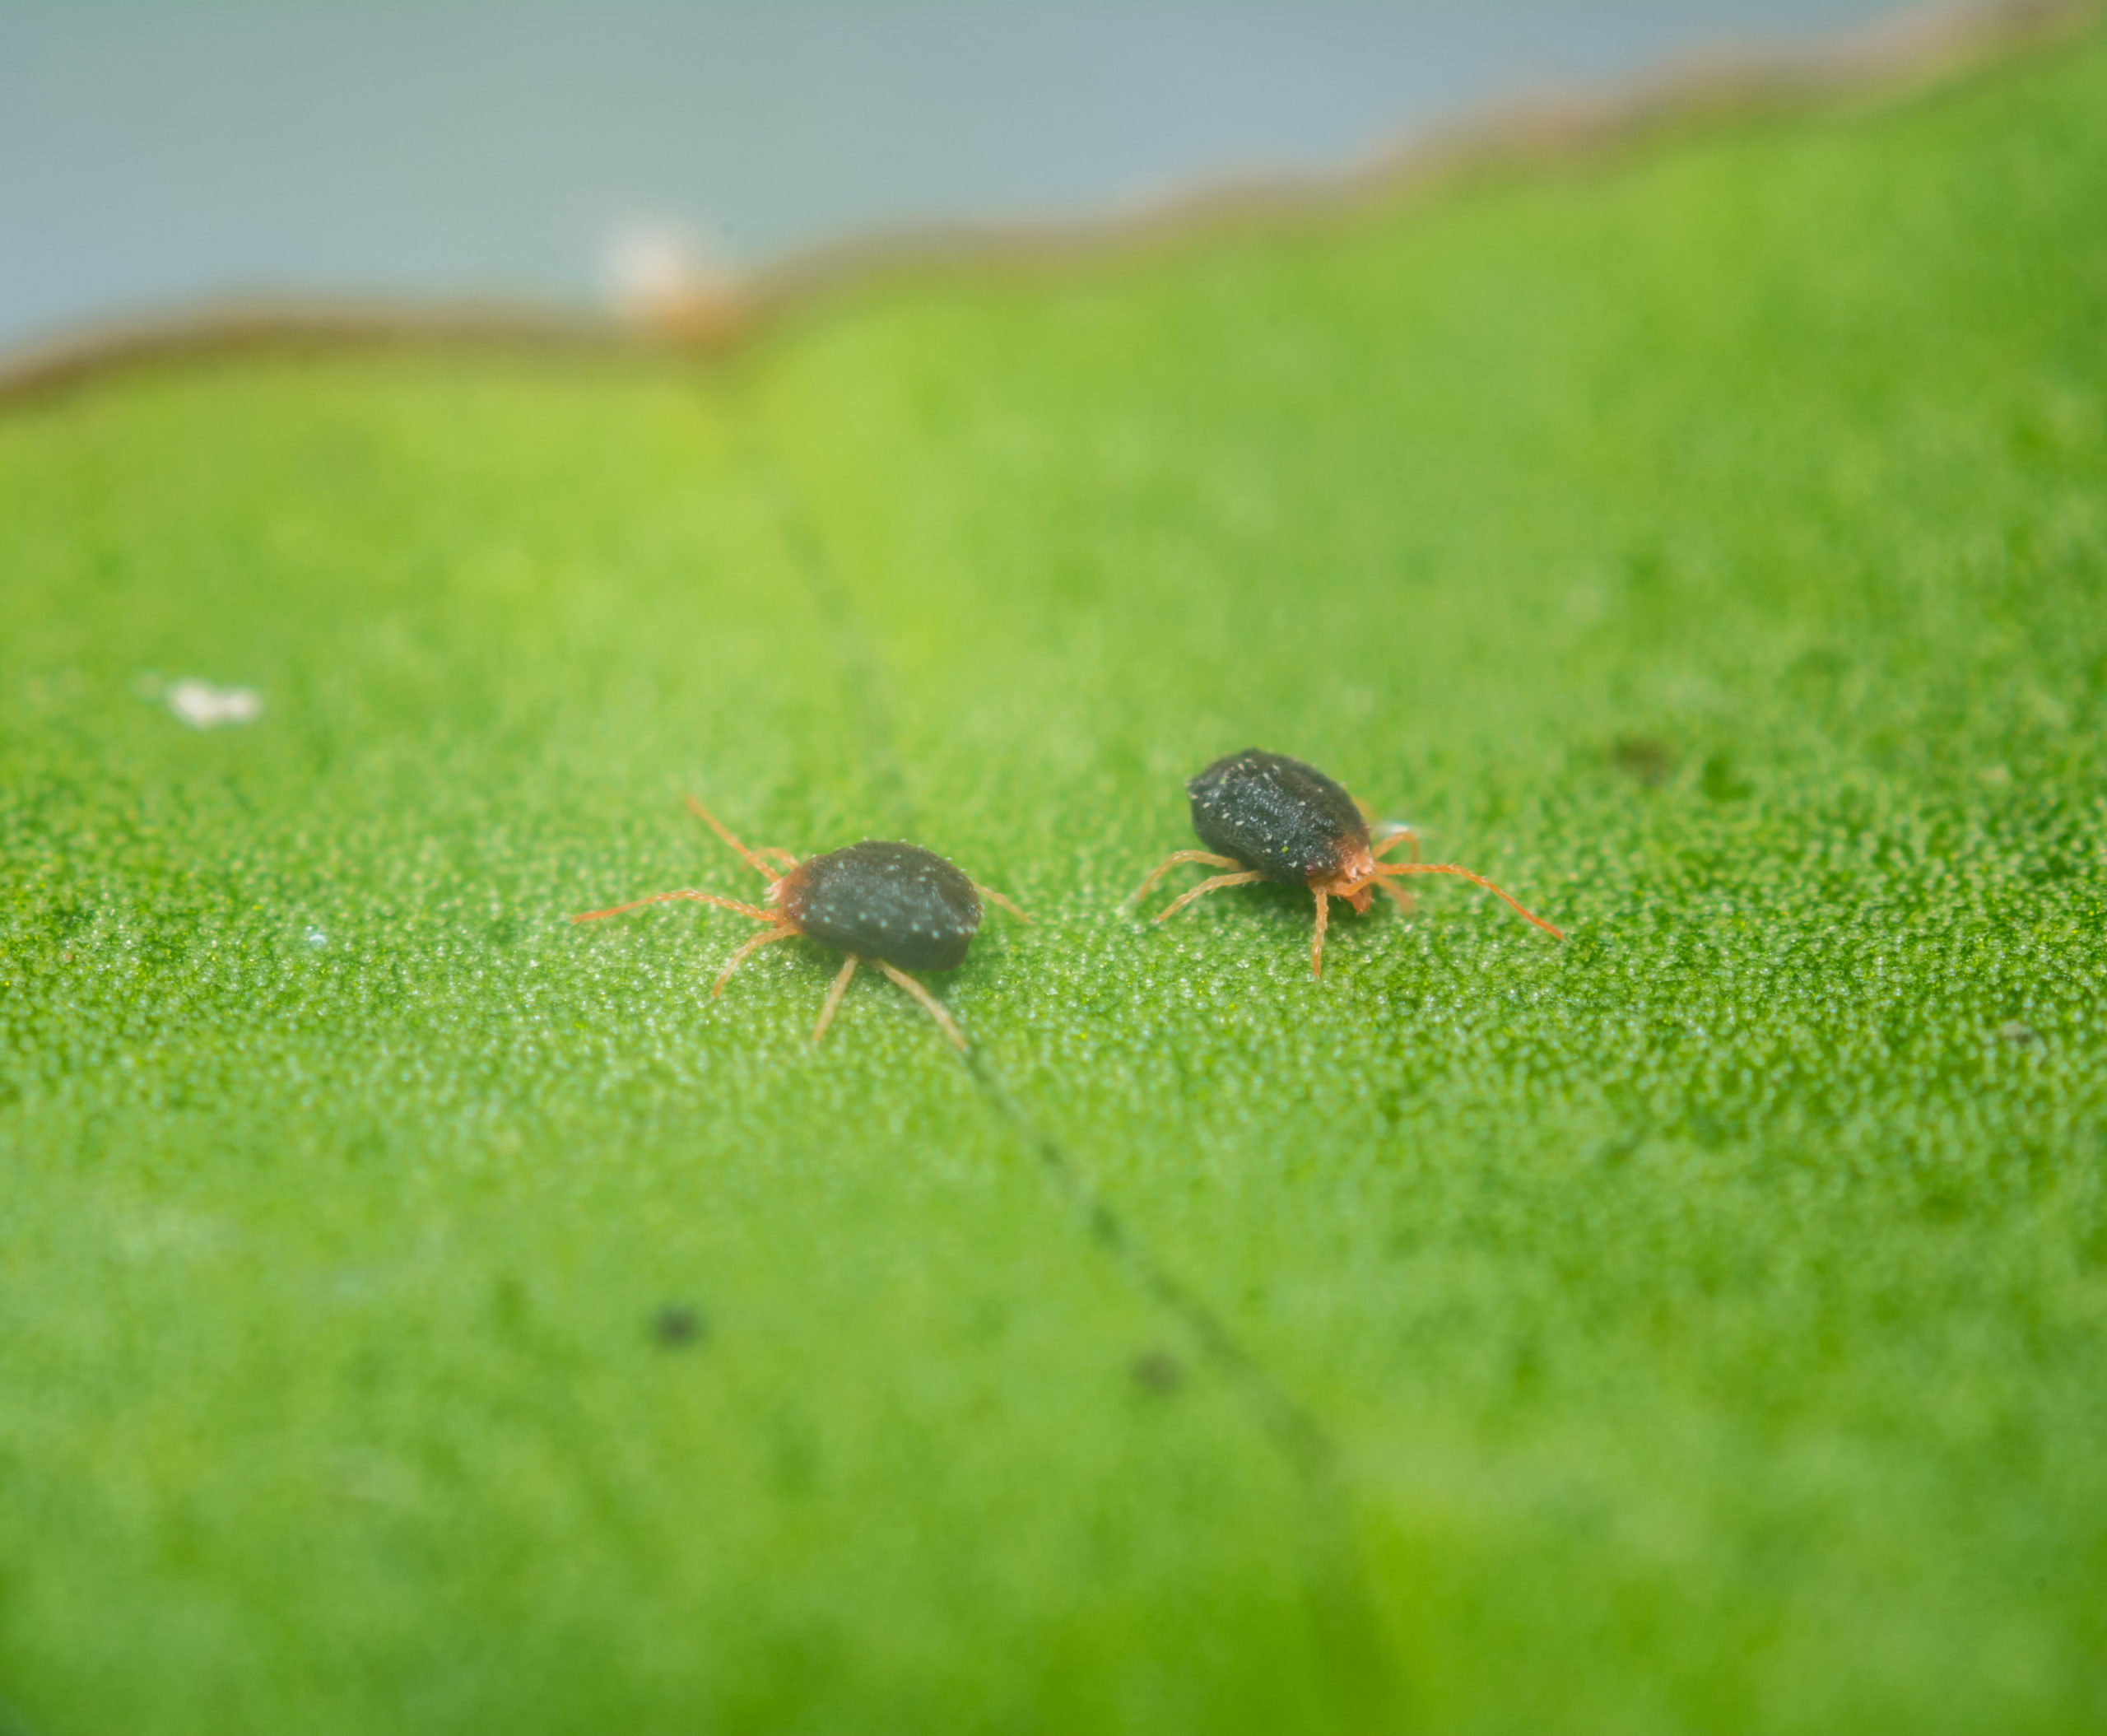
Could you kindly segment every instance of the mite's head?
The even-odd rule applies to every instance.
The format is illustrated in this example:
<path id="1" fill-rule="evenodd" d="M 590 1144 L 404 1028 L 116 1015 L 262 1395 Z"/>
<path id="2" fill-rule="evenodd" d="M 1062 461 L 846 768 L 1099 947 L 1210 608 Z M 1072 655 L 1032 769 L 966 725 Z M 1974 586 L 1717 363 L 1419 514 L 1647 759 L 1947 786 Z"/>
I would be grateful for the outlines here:
<path id="1" fill-rule="evenodd" d="M 1343 839 L 1340 842 L 1337 868 L 1328 877 L 1311 877 L 1312 890 L 1348 901 L 1357 914 L 1365 914 L 1372 900 L 1372 889 L 1379 877 L 1378 865 L 1364 833 L 1360 840 Z"/>

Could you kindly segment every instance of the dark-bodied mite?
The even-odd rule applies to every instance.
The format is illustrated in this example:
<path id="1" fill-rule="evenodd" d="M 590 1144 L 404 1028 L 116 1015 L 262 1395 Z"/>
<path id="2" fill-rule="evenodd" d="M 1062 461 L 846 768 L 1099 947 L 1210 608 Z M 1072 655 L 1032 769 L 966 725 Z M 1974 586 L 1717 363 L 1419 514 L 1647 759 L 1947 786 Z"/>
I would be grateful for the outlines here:
<path id="1" fill-rule="evenodd" d="M 761 947 L 801 935 L 844 953 L 812 1036 L 815 1044 L 823 1036 L 859 963 L 871 963 L 919 1003 L 952 1043 L 965 1050 L 965 1040 L 947 1012 L 907 970 L 950 970 L 962 963 L 981 920 L 984 898 L 1028 921 L 1007 898 L 973 882 L 944 858 L 912 845 L 870 840 L 800 861 L 786 849 L 747 848 L 691 795 L 688 807 L 769 883 L 763 908 L 690 888 L 666 892 L 573 917 L 574 922 L 593 921 L 658 902 L 686 899 L 724 908 L 769 925 L 736 950 L 712 987 L 713 999 L 745 959 Z M 764 858 L 786 863 L 787 872 L 777 873 Z"/>
<path id="2" fill-rule="evenodd" d="M 1411 909 L 1409 898 L 1394 877 L 1435 873 L 1463 877 L 1495 893 L 1525 919 L 1561 941 L 1565 935 L 1491 882 L 1462 867 L 1420 862 L 1416 833 L 1399 826 L 1374 843 L 1364 814 L 1345 788 L 1305 762 L 1254 748 L 1219 759 L 1187 782 L 1194 831 L 1210 849 L 1176 852 L 1151 871 L 1133 896 L 1138 901 L 1174 866 L 1190 861 L 1236 871 L 1209 878 L 1179 897 L 1155 919 L 1160 923 L 1210 891 L 1265 880 L 1308 887 L 1314 895 L 1317 916 L 1311 953 L 1313 975 L 1319 975 L 1331 897 L 1344 898 L 1357 913 L 1365 913 L 1377 886 Z M 1384 862 L 1385 853 L 1408 839 L 1414 859 L 1406 864 Z"/>

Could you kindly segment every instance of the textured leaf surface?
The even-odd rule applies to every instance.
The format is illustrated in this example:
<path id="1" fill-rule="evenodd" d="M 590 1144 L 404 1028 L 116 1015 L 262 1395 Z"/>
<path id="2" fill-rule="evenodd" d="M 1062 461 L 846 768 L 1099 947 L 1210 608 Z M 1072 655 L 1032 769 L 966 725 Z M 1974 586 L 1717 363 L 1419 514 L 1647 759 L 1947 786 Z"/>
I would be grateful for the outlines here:
<path id="1" fill-rule="evenodd" d="M 1729 129 L 1300 236 L 1243 239 L 1028 282 L 921 282 L 844 299 L 725 368 L 693 375 L 428 361 L 230 365 L 144 378 L 0 420 L 0 1692 L 37 1731 L 2070 1729 L 2107 1717 L 2107 1046 L 2100 1022 L 2107 551 L 2107 56 L 2097 41 L 1913 102 Z M 819 1050 L 806 1040 L 835 960 L 799 942 L 762 952 L 714 1003 L 706 984 L 746 924 L 680 905 L 582 929 L 566 914 L 678 885 L 751 897 L 760 883 L 681 811 L 691 789 L 754 841 L 802 852 L 905 834 L 1022 901 L 937 988 L 977 1046 L 965 1065 L 900 992 L 866 972 Z M 1463 886 L 1334 924 L 1323 983 L 1308 978 L 1309 901 L 1274 887 L 1221 892 L 1159 929 L 1114 906 L 1186 832 L 1181 779 L 1249 743 L 1301 755 L 1566 927 L 1562 948 Z M 160 696 L 179 678 L 254 686 L 258 720 L 193 729 Z"/>

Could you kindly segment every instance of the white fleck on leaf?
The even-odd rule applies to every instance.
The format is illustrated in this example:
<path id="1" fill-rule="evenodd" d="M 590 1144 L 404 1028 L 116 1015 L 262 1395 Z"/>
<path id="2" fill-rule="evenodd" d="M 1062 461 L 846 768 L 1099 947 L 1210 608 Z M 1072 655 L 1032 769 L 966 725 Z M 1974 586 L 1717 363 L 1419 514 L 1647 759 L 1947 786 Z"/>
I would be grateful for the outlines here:
<path id="1" fill-rule="evenodd" d="M 244 687 L 218 687 L 202 680 L 187 679 L 174 682 L 165 695 L 169 709 L 180 720 L 198 729 L 253 723 L 261 716 L 263 701 L 258 690 Z"/>

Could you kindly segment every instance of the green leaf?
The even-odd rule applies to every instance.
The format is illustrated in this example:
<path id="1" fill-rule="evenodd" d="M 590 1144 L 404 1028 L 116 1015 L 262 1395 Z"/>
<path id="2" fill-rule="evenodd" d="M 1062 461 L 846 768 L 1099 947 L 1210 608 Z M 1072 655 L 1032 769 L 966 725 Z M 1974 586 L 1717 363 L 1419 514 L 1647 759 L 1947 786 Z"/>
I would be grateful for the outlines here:
<path id="1" fill-rule="evenodd" d="M 728 364 L 697 370 L 434 359 L 244 362 L 147 374 L 0 419 L 0 1691 L 38 1731 L 696 1730 L 2072 1729 L 2107 1704 L 2107 1045 L 2100 1023 L 2107 561 L 2107 48 L 2097 36 L 1927 96 L 1713 129 L 1291 235 L 1243 235 L 1030 278 L 936 275 L 843 293 Z M 1021 901 L 936 989 L 975 1045 L 964 1063 L 897 989 L 863 972 L 821 1046 L 807 1039 L 835 958 L 802 942 L 765 951 L 708 998 L 743 921 L 683 904 L 580 929 L 570 915 L 672 887 L 752 897 L 760 882 L 681 810 L 691 790 L 751 841 L 803 852 L 905 834 Z M 1306 896 L 1227 890 L 1159 928 L 1118 908 L 1150 863 L 1190 843 L 1181 780 L 1249 744 L 1304 756 L 1569 930 L 1562 947 L 1467 885 L 1421 882 L 1420 912 L 1340 913 L 1314 982 Z M 260 718 L 193 728 L 169 704 L 175 681 L 253 688 Z"/>

